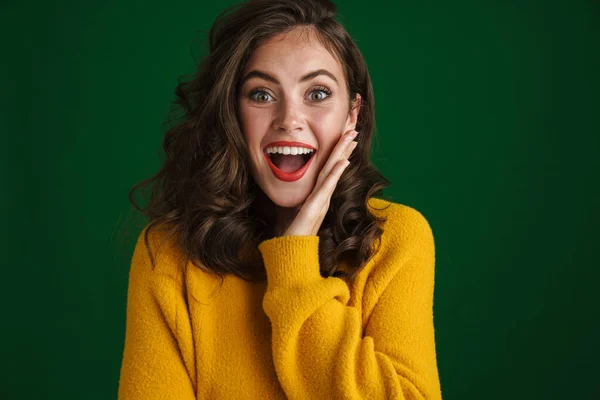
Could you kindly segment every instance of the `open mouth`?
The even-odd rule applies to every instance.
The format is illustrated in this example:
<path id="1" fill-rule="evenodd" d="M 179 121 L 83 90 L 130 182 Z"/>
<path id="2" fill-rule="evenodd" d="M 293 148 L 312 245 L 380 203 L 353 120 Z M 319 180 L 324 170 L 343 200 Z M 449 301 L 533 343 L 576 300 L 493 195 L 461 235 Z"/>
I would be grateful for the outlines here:
<path id="1" fill-rule="evenodd" d="M 310 152 L 312 153 L 293 155 L 289 154 L 289 155 L 274 153 L 269 154 L 265 152 L 266 156 L 270 159 L 272 164 L 277 168 L 282 171 L 288 173 L 292 173 L 297 171 L 306 165 L 311 158 L 316 154 L 316 151 Z"/>
<path id="2" fill-rule="evenodd" d="M 314 154 L 314 152 L 306 154 L 298 155 L 287 155 L 276 153 L 272 153 L 268 155 L 274 165 L 278 168 L 286 172 L 292 172 L 300 168 L 305 165 Z"/>
<path id="3" fill-rule="evenodd" d="M 308 170 L 316 153 L 314 149 L 311 153 L 305 154 L 293 155 L 289 154 L 287 155 L 275 153 L 268 154 L 265 150 L 264 156 L 270 169 L 275 177 L 281 181 L 288 182 L 294 182 L 300 180 Z"/>

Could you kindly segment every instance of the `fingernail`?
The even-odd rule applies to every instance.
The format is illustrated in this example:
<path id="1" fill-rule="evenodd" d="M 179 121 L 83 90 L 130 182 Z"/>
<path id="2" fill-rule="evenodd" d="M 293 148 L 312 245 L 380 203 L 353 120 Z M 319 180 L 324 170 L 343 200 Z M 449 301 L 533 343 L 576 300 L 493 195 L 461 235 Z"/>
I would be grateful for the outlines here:
<path id="1" fill-rule="evenodd" d="M 359 132 L 358 131 L 354 131 L 351 135 L 352 138 L 355 138 L 357 136 Z"/>

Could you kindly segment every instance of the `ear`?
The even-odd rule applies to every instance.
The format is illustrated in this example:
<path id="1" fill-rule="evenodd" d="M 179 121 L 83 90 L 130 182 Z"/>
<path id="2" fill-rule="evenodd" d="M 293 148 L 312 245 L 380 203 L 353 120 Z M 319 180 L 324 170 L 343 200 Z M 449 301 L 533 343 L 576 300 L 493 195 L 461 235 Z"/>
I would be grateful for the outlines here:
<path id="1" fill-rule="evenodd" d="M 356 125 L 358 120 L 358 116 L 360 111 L 361 101 L 361 96 L 357 93 L 355 98 L 351 105 L 351 109 L 350 110 L 347 118 L 345 131 L 356 128 Z"/>

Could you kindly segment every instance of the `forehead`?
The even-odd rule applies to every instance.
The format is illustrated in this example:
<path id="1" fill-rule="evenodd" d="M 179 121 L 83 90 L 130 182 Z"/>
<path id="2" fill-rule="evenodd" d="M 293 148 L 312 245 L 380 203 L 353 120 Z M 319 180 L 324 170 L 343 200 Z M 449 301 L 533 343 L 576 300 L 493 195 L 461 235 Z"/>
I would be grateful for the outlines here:
<path id="1" fill-rule="evenodd" d="M 259 43 L 252 53 L 244 69 L 244 73 L 254 69 L 259 69 L 285 75 L 280 79 L 290 78 L 295 80 L 308 71 L 323 68 L 328 70 L 336 76 L 341 83 L 343 79 L 343 71 L 339 63 L 329 51 L 321 43 L 312 29 L 296 28 L 291 31 L 277 35 L 263 42 Z"/>

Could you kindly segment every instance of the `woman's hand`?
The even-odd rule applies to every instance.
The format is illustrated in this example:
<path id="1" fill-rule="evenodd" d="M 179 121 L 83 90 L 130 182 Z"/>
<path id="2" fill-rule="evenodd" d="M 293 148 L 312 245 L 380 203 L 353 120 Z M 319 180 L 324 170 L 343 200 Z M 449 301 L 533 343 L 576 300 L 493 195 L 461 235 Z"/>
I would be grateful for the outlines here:
<path id="1" fill-rule="evenodd" d="M 358 142 L 352 140 L 359 134 L 354 130 L 348 130 L 340 139 L 336 145 L 329 158 L 320 172 L 314 189 L 303 204 L 298 213 L 290 225 L 282 236 L 312 236 L 317 235 L 318 231 L 327 212 L 330 204 L 330 200 L 336 186 L 343 172 L 349 163 L 348 159 Z"/>

